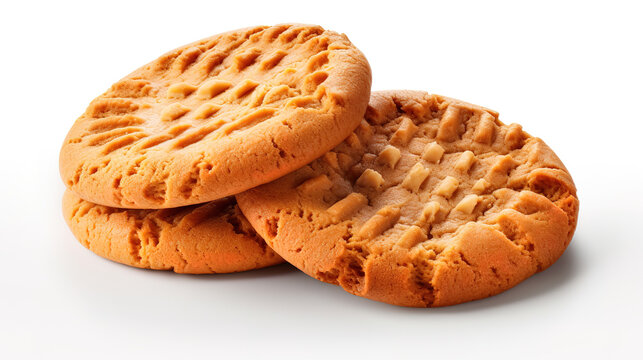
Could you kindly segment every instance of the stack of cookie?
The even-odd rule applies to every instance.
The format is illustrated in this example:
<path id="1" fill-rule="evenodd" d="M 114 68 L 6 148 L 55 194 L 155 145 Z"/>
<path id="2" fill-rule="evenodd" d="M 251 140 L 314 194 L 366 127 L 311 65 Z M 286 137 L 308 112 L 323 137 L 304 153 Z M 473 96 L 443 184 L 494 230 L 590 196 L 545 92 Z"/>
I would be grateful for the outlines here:
<path id="1" fill-rule="evenodd" d="M 64 216 L 77 239 L 96 254 L 127 265 L 186 273 L 222 273 L 255 269 L 287 261 L 317 279 L 342 286 L 349 293 L 402 306 L 443 306 L 486 297 L 503 291 L 555 262 L 569 244 L 577 223 L 578 201 L 573 181 L 563 164 L 543 141 L 524 132 L 519 124 L 504 125 L 493 110 L 420 91 L 371 92 L 371 72 L 365 56 L 343 35 L 307 24 L 249 28 L 221 34 L 178 48 L 131 73 L 93 101 L 69 131 L 60 154 L 61 175 L 68 188 L 63 199 Z"/>

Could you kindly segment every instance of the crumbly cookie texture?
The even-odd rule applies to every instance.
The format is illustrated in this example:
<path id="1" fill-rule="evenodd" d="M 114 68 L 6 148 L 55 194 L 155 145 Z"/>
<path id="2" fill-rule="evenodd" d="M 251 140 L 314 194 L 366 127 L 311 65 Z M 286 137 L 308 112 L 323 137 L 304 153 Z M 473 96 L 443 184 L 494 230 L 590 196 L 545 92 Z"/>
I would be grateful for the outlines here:
<path id="1" fill-rule="evenodd" d="M 117 262 L 136 267 L 160 270 L 172 270 L 178 273 L 204 274 L 211 273 L 228 273 L 261 268 L 283 262 L 282 258 L 274 252 L 254 230 L 240 211 L 233 198 L 227 198 L 204 204 L 164 210 L 137 210 L 112 208 L 91 203 L 83 200 L 67 189 L 63 199 L 63 214 L 70 228 L 81 244 L 100 256 Z"/>
<path id="2" fill-rule="evenodd" d="M 410 90 L 373 93 L 364 121 L 344 142 L 309 165 L 278 180 L 237 195 L 239 205 L 250 222 L 276 252 L 308 274 L 322 281 L 339 285 L 352 294 L 397 305 L 420 307 L 444 306 L 482 298 L 502 292 L 556 261 L 570 242 L 577 222 L 578 202 L 573 181 L 563 164 L 543 141 L 525 133 L 518 124 L 504 125 L 494 111 L 445 97 Z"/>
<path id="3" fill-rule="evenodd" d="M 261 26 L 224 33 L 179 48 L 140 68 L 116 83 L 105 93 L 93 100 L 85 112 L 74 124 L 64 142 L 60 156 L 60 171 L 66 186 L 86 200 L 108 206 L 126 208 L 168 208 L 206 202 L 234 194 L 285 175 L 320 156 L 341 142 L 359 123 L 368 103 L 371 79 L 370 67 L 362 53 L 343 35 L 312 25 L 280 25 L 271 27 Z"/>

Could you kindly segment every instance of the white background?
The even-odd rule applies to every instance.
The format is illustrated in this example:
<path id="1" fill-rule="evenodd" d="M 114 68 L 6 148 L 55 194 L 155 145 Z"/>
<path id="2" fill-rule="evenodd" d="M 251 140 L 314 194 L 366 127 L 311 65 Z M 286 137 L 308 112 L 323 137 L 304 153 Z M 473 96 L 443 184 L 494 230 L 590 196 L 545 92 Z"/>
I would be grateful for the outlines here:
<path id="1" fill-rule="evenodd" d="M 515 3 L 417 2 L 391 1 L 359 5 L 343 1 L 304 2 L 244 1 L 190 3 L 178 0 L 141 5 L 133 1 L 4 3 L 0 12 L 0 187 L 2 203 L 0 209 L 0 358 L 184 358 L 200 356 L 211 358 L 432 358 L 631 358 L 640 356 L 643 315 L 642 225 L 643 35 L 643 10 L 638 3 L 537 1 L 532 5 Z M 566 253 L 549 269 L 496 297 L 452 307 L 437 309 L 404 309 L 359 298 L 305 276 L 288 265 L 238 274 L 194 276 L 134 269 L 99 258 L 78 244 L 62 220 L 60 202 L 64 187 L 58 175 L 58 150 L 67 131 L 89 102 L 121 77 L 172 48 L 216 33 L 247 26 L 283 22 L 315 23 L 346 34 L 366 55 L 373 69 L 373 89 L 419 89 L 458 98 L 500 111 L 503 122 L 520 122 L 526 131 L 545 140 L 559 155 L 575 178 L 581 203 L 578 231 Z"/>

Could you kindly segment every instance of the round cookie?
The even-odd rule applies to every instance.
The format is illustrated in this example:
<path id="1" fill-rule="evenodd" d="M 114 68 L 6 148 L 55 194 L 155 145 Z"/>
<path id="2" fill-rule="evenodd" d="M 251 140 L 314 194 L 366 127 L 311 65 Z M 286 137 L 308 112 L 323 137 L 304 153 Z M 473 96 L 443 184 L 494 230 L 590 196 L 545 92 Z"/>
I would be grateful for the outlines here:
<path id="1" fill-rule="evenodd" d="M 373 93 L 363 122 L 344 142 L 312 163 L 278 180 L 236 195 L 239 206 L 256 230 L 277 253 L 312 277 L 341 286 L 352 294 L 397 305 L 419 307 L 445 306 L 482 298 L 502 292 L 555 262 L 569 244 L 576 226 L 578 205 L 574 183 L 564 165 L 543 141 L 524 132 L 519 124 L 501 124 L 495 111 L 441 96 L 411 91 L 392 91 Z"/>
<path id="2" fill-rule="evenodd" d="M 322 155 L 338 144 L 359 124 L 368 103 L 371 80 L 370 68 L 363 54 L 343 35 L 313 25 L 279 25 L 254 27 L 216 35 L 179 48 L 140 68 L 116 83 L 106 92 L 93 100 L 82 116 L 76 121 L 65 139 L 60 155 L 60 173 L 67 187 L 86 200 L 103 205 L 124 208 L 168 208 L 206 202 L 234 194 L 285 175 Z"/>
<path id="3" fill-rule="evenodd" d="M 240 211 L 233 198 L 226 198 L 204 204 L 171 209 L 155 210 L 137 210 L 112 208 L 87 202 L 67 189 L 63 198 L 63 214 L 70 228 L 81 244 L 100 256 L 120 263 L 136 267 L 160 270 L 172 270 L 178 273 L 205 274 L 210 273 L 227 273 L 262 268 L 283 262 L 282 258 L 273 251 L 253 229 Z"/>

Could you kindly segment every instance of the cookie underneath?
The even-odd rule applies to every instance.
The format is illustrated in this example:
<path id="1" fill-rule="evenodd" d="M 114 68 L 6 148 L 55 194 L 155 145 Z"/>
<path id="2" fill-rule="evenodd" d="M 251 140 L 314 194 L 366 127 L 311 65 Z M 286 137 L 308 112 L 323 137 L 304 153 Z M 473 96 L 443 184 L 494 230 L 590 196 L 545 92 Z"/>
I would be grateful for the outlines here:
<path id="1" fill-rule="evenodd" d="M 278 180 L 237 195 L 239 206 L 258 232 L 278 254 L 309 275 L 326 282 L 339 285 L 352 294 L 402 306 L 427 307 L 450 305 L 498 294 L 555 262 L 568 246 L 576 226 L 579 203 L 572 178 L 560 160 L 543 141 L 525 133 L 518 124 L 504 125 L 494 111 L 445 97 L 410 91 L 374 92 L 363 122 L 344 142 L 309 165 Z"/>
<path id="2" fill-rule="evenodd" d="M 283 262 L 283 259 L 268 247 L 261 237 L 257 235 L 238 208 L 233 198 L 228 198 L 204 204 L 172 209 L 158 210 L 137 210 L 112 208 L 86 202 L 67 189 L 63 198 L 63 214 L 71 230 L 81 244 L 98 255 L 107 259 L 135 267 L 162 270 L 172 270 L 178 273 L 204 274 L 211 273 L 227 273 L 262 268 Z"/>

